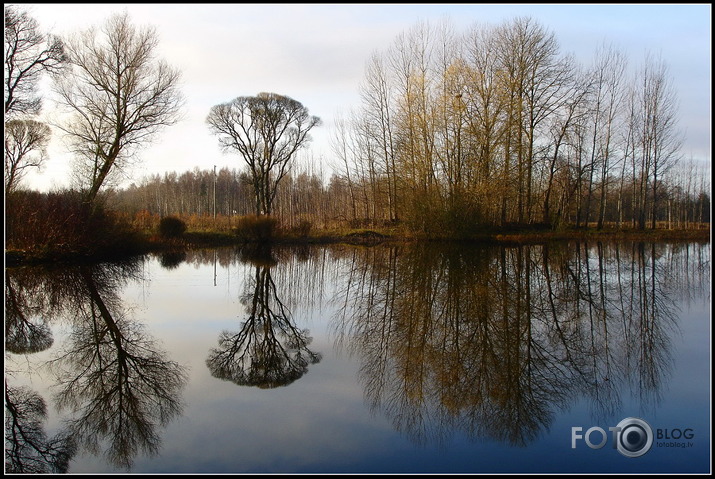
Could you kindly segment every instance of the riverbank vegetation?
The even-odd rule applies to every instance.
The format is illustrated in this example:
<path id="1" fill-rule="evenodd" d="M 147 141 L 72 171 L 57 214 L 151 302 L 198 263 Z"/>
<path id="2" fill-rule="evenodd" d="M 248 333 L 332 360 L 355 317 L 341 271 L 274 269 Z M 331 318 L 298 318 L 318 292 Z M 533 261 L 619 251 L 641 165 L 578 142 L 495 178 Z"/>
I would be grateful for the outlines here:
<path id="1" fill-rule="evenodd" d="M 639 241 L 664 241 L 677 240 L 710 241 L 710 223 L 688 222 L 686 229 L 683 223 L 658 222 L 656 229 L 643 229 L 607 224 L 600 228 L 595 223 L 589 226 L 555 228 L 540 224 L 475 228 L 467 235 L 456 235 L 450 231 L 438 236 L 414 231 L 408 224 L 397 222 L 379 224 L 336 220 L 316 222 L 306 219 L 296 223 L 282 222 L 274 216 L 191 214 L 162 216 L 142 210 L 133 214 L 123 210 L 113 210 L 107 207 L 105 200 L 90 207 L 79 192 L 71 191 L 48 193 L 18 191 L 6 197 L 6 264 L 64 261 L 93 261 L 114 259 L 151 252 L 263 243 L 286 244 L 316 244 L 343 243 L 359 245 L 421 241 L 472 241 L 497 243 L 530 244 L 573 239 L 601 241 L 624 239 Z"/>
<path id="2" fill-rule="evenodd" d="M 62 40 L 38 35 L 36 21 L 9 6 L 6 11 L 5 179 L 7 259 L 102 258 L 134 254 L 153 249 L 265 242 L 347 242 L 365 244 L 387 241 L 442 240 L 531 242 L 585 237 L 602 238 L 626 237 L 650 239 L 710 238 L 710 176 L 707 164 L 682 157 L 684 134 L 678 127 L 677 97 L 664 62 L 649 54 L 635 66 L 614 47 L 597 47 L 592 64 L 582 65 L 563 52 L 554 34 L 531 18 L 518 18 L 457 33 L 450 25 L 417 24 L 369 60 L 360 86 L 361 105 L 336 123 L 332 140 L 334 156 L 317 166 L 298 154 L 309 145 L 309 132 L 322 124 L 299 101 L 272 92 L 238 97 L 207 110 L 206 126 L 218 137 L 219 147 L 235 155 L 240 169 L 201 169 L 145 177 L 118 188 L 117 175 L 157 132 L 177 122 L 183 102 L 179 72 L 156 57 L 156 30 L 135 28 L 127 14 L 110 17 L 104 27 Z M 75 155 L 75 188 L 44 193 L 26 190 L 20 181 L 27 168 L 41 167 L 51 130 L 36 121 L 42 98 L 37 95 L 37 83 L 44 72 L 54 79 L 57 107 L 64 107 L 68 120 L 56 126 L 68 140 Z M 26 45 L 15 52 L 8 45 Z"/>

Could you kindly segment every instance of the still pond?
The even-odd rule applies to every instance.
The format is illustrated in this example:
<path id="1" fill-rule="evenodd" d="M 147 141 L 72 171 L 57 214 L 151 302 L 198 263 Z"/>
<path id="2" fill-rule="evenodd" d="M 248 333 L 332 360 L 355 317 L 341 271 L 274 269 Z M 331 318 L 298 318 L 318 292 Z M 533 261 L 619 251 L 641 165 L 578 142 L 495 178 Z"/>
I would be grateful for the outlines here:
<path id="1" fill-rule="evenodd" d="M 710 472 L 711 460 L 711 283 L 710 243 L 563 243 L 547 245 L 485 246 L 418 244 L 363 247 L 343 245 L 262 249 L 227 248 L 148 256 L 126 263 L 5 268 L 5 472 L 136 473 L 614 473 Z"/>

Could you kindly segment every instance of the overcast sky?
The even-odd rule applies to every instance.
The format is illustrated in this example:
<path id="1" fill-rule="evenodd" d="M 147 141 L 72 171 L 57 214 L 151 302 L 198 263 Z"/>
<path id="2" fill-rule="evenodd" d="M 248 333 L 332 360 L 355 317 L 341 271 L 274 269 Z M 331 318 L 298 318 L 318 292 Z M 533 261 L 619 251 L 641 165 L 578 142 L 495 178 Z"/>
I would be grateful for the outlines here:
<path id="1" fill-rule="evenodd" d="M 309 153 L 302 155 L 330 163 L 332 154 L 329 142 L 335 116 L 358 106 L 358 87 L 363 77 L 365 64 L 372 52 L 385 52 L 399 34 L 424 21 L 435 24 L 449 18 L 460 33 L 475 23 L 498 24 L 518 16 L 529 16 L 554 33 L 563 53 L 573 53 L 582 64 L 589 65 L 599 45 L 609 42 L 624 52 L 635 70 L 649 51 L 665 60 L 680 102 L 680 126 L 685 132 L 684 156 L 711 162 L 711 4 L 576 5 L 388 4 L 289 4 L 21 4 L 46 32 L 63 35 L 101 24 L 112 14 L 127 10 L 133 23 L 154 25 L 160 37 L 159 55 L 182 72 L 182 88 L 186 102 L 182 122 L 165 129 L 141 155 L 140 166 L 131 173 L 136 182 L 148 174 L 220 167 L 241 168 L 240 157 L 220 152 L 217 138 L 209 133 L 205 120 L 211 106 L 242 96 L 251 96 L 264 91 L 285 95 L 296 99 L 324 122 L 314 133 Z M 54 141 L 44 172 L 28 177 L 30 187 L 45 190 L 69 185 L 69 162 L 62 144 Z"/>

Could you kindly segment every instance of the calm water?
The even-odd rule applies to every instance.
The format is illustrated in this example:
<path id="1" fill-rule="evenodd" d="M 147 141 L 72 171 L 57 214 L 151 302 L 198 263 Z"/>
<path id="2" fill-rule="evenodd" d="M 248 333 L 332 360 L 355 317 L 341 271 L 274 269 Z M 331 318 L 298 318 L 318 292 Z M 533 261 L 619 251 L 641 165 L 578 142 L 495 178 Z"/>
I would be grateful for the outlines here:
<path id="1" fill-rule="evenodd" d="M 321 247 L 264 251 L 221 249 L 144 258 L 131 264 L 6 269 L 6 443 L 6 466 L 39 472 L 66 464 L 69 473 L 135 472 L 142 473 L 557 472 L 710 472 L 711 284 L 710 244 L 567 243 L 549 246 L 493 247 L 433 246 Z"/>

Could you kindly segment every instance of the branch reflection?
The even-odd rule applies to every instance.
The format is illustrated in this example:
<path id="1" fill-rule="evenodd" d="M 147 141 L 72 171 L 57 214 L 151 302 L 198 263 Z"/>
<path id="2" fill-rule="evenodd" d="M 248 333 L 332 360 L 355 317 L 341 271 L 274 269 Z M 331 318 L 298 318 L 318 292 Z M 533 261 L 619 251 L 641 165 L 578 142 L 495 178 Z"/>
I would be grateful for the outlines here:
<path id="1" fill-rule="evenodd" d="M 42 287 L 30 268 L 17 268 L 12 272 L 6 268 L 5 273 L 5 351 L 17 354 L 31 354 L 43 351 L 51 347 L 54 341 L 48 323 L 49 318 L 45 314 L 52 314 L 42 303 L 38 304 L 38 289 Z"/>
<path id="2" fill-rule="evenodd" d="M 242 386 L 255 386 L 261 388 L 274 388 L 288 385 L 300 378 L 308 371 L 308 366 L 319 362 L 322 354 L 311 351 L 308 347 L 312 340 L 307 330 L 298 328 L 293 322 L 291 311 L 278 296 L 278 292 L 270 270 L 276 263 L 271 249 L 247 253 L 244 251 L 244 260 L 254 266 L 253 279 L 246 284 L 247 291 L 242 301 L 246 309 L 247 317 L 238 332 L 223 331 L 218 340 L 218 347 L 210 351 L 206 364 L 214 377 L 233 382 Z"/>
<path id="3" fill-rule="evenodd" d="M 66 413 L 63 436 L 71 437 L 76 444 L 95 454 L 103 452 L 113 466 L 130 469 L 137 453 L 156 454 L 161 442 L 159 430 L 180 413 L 182 408 L 180 393 L 186 381 L 184 367 L 169 359 L 140 323 L 130 317 L 119 296 L 119 288 L 129 279 L 139 279 L 139 263 L 123 264 L 84 265 L 55 271 L 36 269 L 32 272 L 40 279 L 40 286 L 31 293 L 36 305 L 46 306 L 33 311 L 33 315 L 60 317 L 67 321 L 70 328 L 69 335 L 46 365 L 54 375 L 56 392 L 54 399 L 59 413 Z"/>
<path id="4" fill-rule="evenodd" d="M 442 441 L 458 430 L 473 438 L 489 438 L 519 446 L 527 445 L 550 426 L 556 413 L 583 397 L 589 398 L 593 416 L 601 420 L 617 409 L 624 394 L 636 394 L 644 408 L 655 406 L 673 365 L 670 338 L 677 328 L 673 298 L 677 284 L 667 279 L 674 277 L 660 257 L 668 245 L 606 245 L 600 244 L 461 248 L 422 245 L 354 250 L 344 289 L 338 295 L 340 310 L 333 324 L 339 342 L 361 358 L 360 379 L 372 411 L 381 411 L 392 419 L 395 428 L 417 442 Z"/>
<path id="5" fill-rule="evenodd" d="M 44 399 L 37 393 L 26 387 L 8 387 L 6 379 L 5 386 L 5 472 L 10 473 L 38 474 L 59 473 L 67 473 L 71 458 L 76 454 L 76 444 L 70 436 L 63 432 L 52 438 L 47 438 L 43 424 L 47 417 L 47 408 Z"/>

